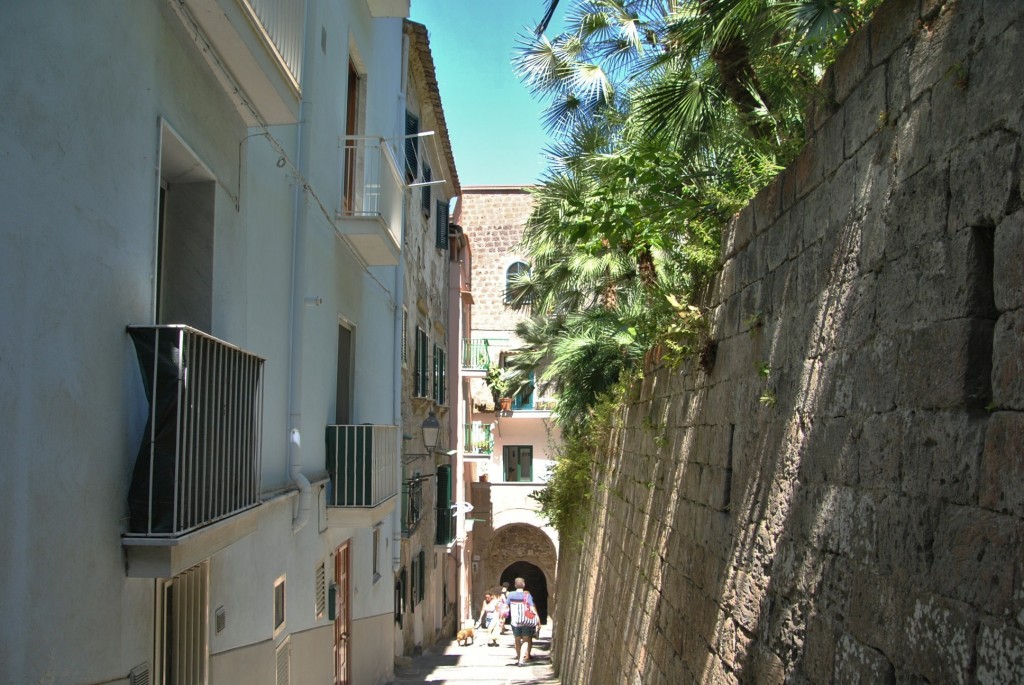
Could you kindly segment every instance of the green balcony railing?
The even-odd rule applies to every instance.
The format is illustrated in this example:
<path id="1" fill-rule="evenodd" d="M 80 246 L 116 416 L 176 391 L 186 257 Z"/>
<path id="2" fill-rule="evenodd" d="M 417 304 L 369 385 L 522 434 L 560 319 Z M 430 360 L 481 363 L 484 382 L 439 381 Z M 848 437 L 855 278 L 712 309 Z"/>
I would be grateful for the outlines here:
<path id="1" fill-rule="evenodd" d="M 484 370 L 491 364 L 490 353 L 490 341 L 487 339 L 463 339 L 462 344 L 462 368 L 469 370 Z"/>

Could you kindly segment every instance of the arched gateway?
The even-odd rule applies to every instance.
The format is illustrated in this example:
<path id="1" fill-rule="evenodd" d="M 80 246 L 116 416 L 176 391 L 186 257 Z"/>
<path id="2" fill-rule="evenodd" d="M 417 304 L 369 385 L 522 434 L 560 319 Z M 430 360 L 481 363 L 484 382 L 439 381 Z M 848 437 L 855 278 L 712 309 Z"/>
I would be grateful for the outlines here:
<path id="1" fill-rule="evenodd" d="M 548 617 L 555 607 L 554 594 L 557 553 L 554 543 L 545 531 L 536 526 L 523 523 L 513 523 L 497 529 L 487 544 L 482 572 L 483 586 L 478 590 L 481 597 L 484 590 L 508 582 L 511 589 L 515 577 L 523 577 L 529 590 L 534 597 L 541 619 L 546 622 Z"/>

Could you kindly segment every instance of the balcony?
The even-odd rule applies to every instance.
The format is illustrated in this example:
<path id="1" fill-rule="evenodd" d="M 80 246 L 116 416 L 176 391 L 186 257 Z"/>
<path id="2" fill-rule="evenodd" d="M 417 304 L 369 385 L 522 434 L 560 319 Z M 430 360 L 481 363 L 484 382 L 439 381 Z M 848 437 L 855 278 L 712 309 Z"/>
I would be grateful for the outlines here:
<path id="1" fill-rule="evenodd" d="M 222 86 L 235 103 L 239 113 L 249 126 L 264 124 L 293 124 L 298 122 L 298 108 L 303 68 L 303 41 L 307 0 L 176 0 L 171 3 L 189 33 L 195 36 L 200 48 L 210 47 L 216 56 L 207 56 L 207 60 Z M 245 97 L 239 98 L 235 89 L 241 90 Z"/>
<path id="2" fill-rule="evenodd" d="M 490 339 L 462 339 L 462 369 L 470 371 L 485 371 L 492 362 L 490 355 Z"/>
<path id="3" fill-rule="evenodd" d="M 330 485 L 327 497 L 327 521 L 329 526 L 348 527 L 367 527 L 375 525 L 394 509 L 398 493 L 399 460 L 398 455 L 398 427 L 386 425 L 333 425 L 327 427 L 326 439 L 327 443 L 326 465 L 330 478 Z"/>
<path id="4" fill-rule="evenodd" d="M 470 424 L 464 424 L 464 443 L 465 447 L 464 452 L 466 458 L 484 458 L 489 459 L 493 453 L 494 447 L 494 440 L 491 424 L 486 424 L 479 422 L 474 422 Z"/>
<path id="5" fill-rule="evenodd" d="M 134 344 L 149 405 L 149 417 L 135 463 L 128 495 L 130 517 L 123 543 L 129 550 L 129 575 L 169 577 L 178 564 L 185 564 L 198 554 L 200 559 L 255 530 L 255 518 L 237 516 L 260 503 L 260 470 L 263 391 L 261 379 L 263 359 L 186 325 L 128 327 L 128 332 Z"/>
<path id="6" fill-rule="evenodd" d="M 374 18 L 408 18 L 410 11 L 410 0 L 366 0 L 371 13 Z"/>
<path id="7" fill-rule="evenodd" d="M 402 218 L 405 188 L 393 145 L 381 138 L 347 137 L 342 140 L 343 187 L 342 192 L 342 207 L 337 211 L 338 230 L 342 237 L 368 266 L 397 266 L 400 252 Z"/>

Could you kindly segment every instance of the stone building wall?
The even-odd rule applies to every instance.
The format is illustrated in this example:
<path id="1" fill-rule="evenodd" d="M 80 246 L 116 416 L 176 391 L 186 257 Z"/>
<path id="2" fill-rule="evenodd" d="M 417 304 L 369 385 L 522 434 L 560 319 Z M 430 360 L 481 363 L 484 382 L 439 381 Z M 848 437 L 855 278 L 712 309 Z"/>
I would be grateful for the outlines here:
<path id="1" fill-rule="evenodd" d="M 561 545 L 556 647 L 562 683 L 592 685 L 710 683 L 1024 683 L 1024 189 L 1021 171 L 1024 76 L 1024 3 L 994 0 L 891 0 L 853 41 L 823 81 L 823 95 L 809 120 L 809 142 L 799 158 L 735 218 L 723 243 L 723 267 L 712 302 L 717 357 L 711 369 L 653 370 L 621 411 L 594 490 L 593 522 L 582 545 Z"/>
<path id="2" fill-rule="evenodd" d="M 473 329 L 479 331 L 511 331 L 524 315 L 504 307 L 505 273 L 509 265 L 521 259 L 526 262 L 523 252 L 516 250 L 527 219 L 532 209 L 533 199 L 524 188 L 502 186 L 484 187 L 464 187 L 452 222 L 471 230 L 473 251 L 472 284 L 474 297 L 473 316 Z"/>

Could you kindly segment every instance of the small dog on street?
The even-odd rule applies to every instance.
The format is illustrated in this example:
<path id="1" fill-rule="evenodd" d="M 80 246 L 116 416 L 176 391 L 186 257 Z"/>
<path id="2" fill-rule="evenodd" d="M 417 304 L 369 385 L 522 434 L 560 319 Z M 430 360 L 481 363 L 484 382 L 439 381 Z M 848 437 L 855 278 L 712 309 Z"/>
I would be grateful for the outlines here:
<path id="1" fill-rule="evenodd" d="M 467 646 L 474 642 L 474 630 L 471 626 L 458 631 L 457 636 L 457 643 L 462 646 Z"/>

